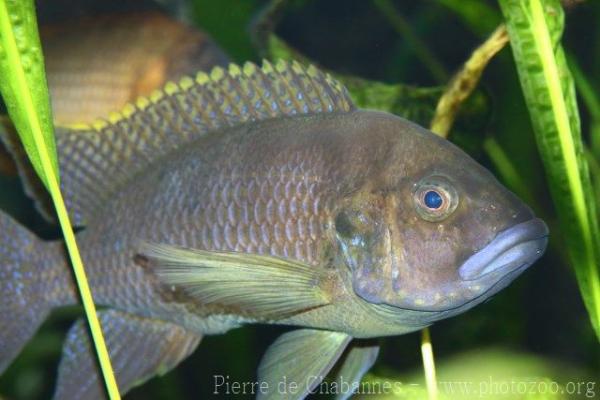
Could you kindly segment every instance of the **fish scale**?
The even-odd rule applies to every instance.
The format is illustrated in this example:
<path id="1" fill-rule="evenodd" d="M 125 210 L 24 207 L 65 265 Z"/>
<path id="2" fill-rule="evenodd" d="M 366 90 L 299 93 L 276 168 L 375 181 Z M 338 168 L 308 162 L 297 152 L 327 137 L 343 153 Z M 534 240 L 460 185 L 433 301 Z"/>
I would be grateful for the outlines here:
<path id="1" fill-rule="evenodd" d="M 218 250 L 230 250 L 289 257 L 315 264 L 319 262 L 318 242 L 323 239 L 322 227 L 329 217 L 320 198 L 331 184 L 325 178 L 320 185 L 322 189 L 314 188 L 315 182 L 307 182 L 307 177 L 324 175 L 323 165 L 317 157 L 314 168 L 307 168 L 310 158 L 302 167 L 308 174 L 292 172 L 284 154 L 274 159 L 273 163 L 284 161 L 282 165 L 269 167 L 270 172 L 262 173 L 259 169 L 241 174 L 239 164 L 229 161 L 240 159 L 234 154 L 229 154 L 235 146 L 221 145 L 228 148 L 224 163 L 210 166 L 219 173 L 212 174 L 202 171 L 203 161 L 209 164 L 211 153 L 199 142 L 198 150 L 187 157 L 193 157 L 198 167 L 196 171 L 189 171 L 180 154 L 174 155 L 171 160 L 161 163 L 161 167 L 170 171 L 167 178 L 156 178 L 160 173 L 149 175 L 106 206 L 108 214 L 100 213 L 99 223 L 93 224 L 80 235 L 82 254 L 90 270 L 89 277 L 91 286 L 101 291 L 96 301 L 127 309 L 131 296 L 121 306 L 114 301 L 126 289 L 111 281 L 108 289 L 101 288 L 102 277 L 95 274 L 113 275 L 112 268 L 122 271 L 129 270 L 134 277 L 126 281 L 144 282 L 138 269 L 131 261 L 131 245 L 124 245 L 126 255 L 115 254 L 113 242 L 127 242 L 129 236 L 142 240 L 157 242 L 168 242 L 188 247 Z M 295 197 L 292 188 L 298 188 L 304 196 L 296 199 L 303 206 L 300 218 L 293 217 L 287 210 Z M 182 174 L 197 188 L 178 187 Z M 106 246 L 104 254 L 98 255 L 98 246 Z M 93 247 L 95 252 L 88 255 L 84 249 Z M 148 218 L 148 213 L 156 214 L 155 210 L 163 210 L 157 215 Z M 131 228 L 138 225 L 140 220 L 147 221 L 138 228 Z M 250 189 L 260 185 L 260 191 Z M 125 260 L 129 260 L 127 265 L 120 264 Z M 246 153 L 243 147 L 238 153 Z M 296 177 L 297 181 L 291 181 L 290 177 Z M 114 266 L 107 270 L 106 264 Z M 174 235 L 178 229 L 181 235 Z M 170 196 L 175 192 L 181 195 Z M 239 194 L 235 196 L 235 187 Z"/>

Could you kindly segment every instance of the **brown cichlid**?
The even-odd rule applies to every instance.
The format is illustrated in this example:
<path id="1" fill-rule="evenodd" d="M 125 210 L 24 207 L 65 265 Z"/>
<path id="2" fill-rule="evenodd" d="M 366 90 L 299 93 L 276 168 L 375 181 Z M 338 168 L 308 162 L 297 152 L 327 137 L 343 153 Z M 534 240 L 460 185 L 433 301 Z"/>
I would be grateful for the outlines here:
<path id="1" fill-rule="evenodd" d="M 163 13 L 145 10 L 134 13 L 114 13 L 64 20 L 59 23 L 48 24 L 41 27 L 41 38 L 49 90 L 51 96 L 54 121 L 56 125 L 73 125 L 90 123 L 99 118 L 121 110 L 127 103 L 135 101 L 138 97 L 150 95 L 153 91 L 162 87 L 169 81 L 177 81 L 183 77 L 201 71 L 207 71 L 216 66 L 227 66 L 228 58 L 206 33 L 182 23 Z M 2 146 L 0 146 L 0 174 L 15 175 L 14 165 Z M 12 129 L 10 122 L 0 115 L 0 129 Z"/>
<path id="2" fill-rule="evenodd" d="M 505 287 L 544 253 L 548 233 L 546 225 L 487 171 L 457 147 L 415 124 L 390 114 L 356 109 L 343 86 L 315 68 L 281 62 L 274 66 L 265 62 L 261 69 L 252 64 L 231 67 L 166 85 L 163 90 L 124 109 L 120 114 L 81 129 L 57 129 L 62 189 L 74 224 L 85 228 L 77 236 L 96 304 L 106 307 L 99 314 L 121 392 L 177 365 L 195 349 L 201 338 L 252 323 L 285 324 L 302 328 L 283 335 L 268 350 L 259 367 L 258 377 L 269 389 L 258 398 L 302 398 L 320 382 L 347 348 L 348 354 L 339 372 L 347 382 L 357 382 L 375 361 L 378 346 L 364 347 L 351 339 L 405 334 L 468 310 Z M 9 365 L 52 308 L 78 303 L 62 245 L 39 240 L 7 216 L 0 215 L 0 373 Z M 102 399 L 103 390 L 83 320 L 76 323 L 68 334 L 58 374 L 56 399 Z M 30 193 L 39 199 L 26 158 L 14 138 L 4 137 L 16 158 Z M 298 384 L 297 394 L 281 394 L 277 384 L 283 379 Z"/>
<path id="3" fill-rule="evenodd" d="M 133 13 L 119 13 L 73 19 L 42 26 L 41 38 L 45 60 L 45 65 L 55 121 L 58 125 L 84 123 L 89 123 L 112 112 L 121 110 L 127 103 L 135 101 L 139 96 L 147 96 L 168 82 L 218 65 L 225 66 L 229 60 L 205 33 L 182 23 L 164 14 L 152 10 Z"/>

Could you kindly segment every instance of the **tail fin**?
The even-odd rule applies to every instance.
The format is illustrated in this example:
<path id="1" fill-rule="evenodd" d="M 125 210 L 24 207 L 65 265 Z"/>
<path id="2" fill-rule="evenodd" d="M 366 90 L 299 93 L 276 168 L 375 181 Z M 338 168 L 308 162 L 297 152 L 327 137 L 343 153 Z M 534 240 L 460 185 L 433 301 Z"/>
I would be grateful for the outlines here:
<path id="1" fill-rule="evenodd" d="M 65 268 L 60 243 L 44 243 L 4 213 L 0 212 L 0 374 L 6 369 L 33 335 L 53 307 L 65 302 L 68 295 L 69 276 L 68 269 Z"/>

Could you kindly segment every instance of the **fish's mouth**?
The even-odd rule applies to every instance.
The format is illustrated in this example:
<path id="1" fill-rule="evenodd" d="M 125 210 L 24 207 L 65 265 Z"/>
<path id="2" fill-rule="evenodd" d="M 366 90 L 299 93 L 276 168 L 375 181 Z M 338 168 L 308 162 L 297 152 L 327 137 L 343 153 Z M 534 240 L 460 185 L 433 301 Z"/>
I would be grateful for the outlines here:
<path id="1" fill-rule="evenodd" d="M 490 243 L 466 260 L 459 269 L 460 278 L 465 281 L 497 279 L 516 271 L 523 271 L 541 257 L 546 248 L 548 240 L 548 229 L 545 223 L 539 218 L 534 218 L 525 222 L 520 223 L 501 232 Z"/>

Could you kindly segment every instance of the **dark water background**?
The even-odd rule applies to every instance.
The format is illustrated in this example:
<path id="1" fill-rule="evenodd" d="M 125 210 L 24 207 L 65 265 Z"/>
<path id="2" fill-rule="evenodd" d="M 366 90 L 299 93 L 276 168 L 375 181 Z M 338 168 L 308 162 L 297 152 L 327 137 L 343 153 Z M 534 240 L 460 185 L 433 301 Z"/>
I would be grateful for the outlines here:
<path id="1" fill-rule="evenodd" d="M 437 74 L 423 63 L 414 44 L 398 33 L 375 2 L 358 0 L 315 0 L 311 1 L 293 1 L 277 27 L 277 34 L 306 56 L 333 71 L 391 83 L 400 82 L 421 87 L 441 86 L 461 65 L 473 49 L 502 21 L 499 10 L 494 1 L 483 2 L 493 13 L 469 21 L 447 7 L 453 1 L 395 1 L 391 2 L 439 65 Z M 513 284 L 490 300 L 465 314 L 437 324 L 431 329 L 437 360 L 442 361 L 469 351 L 496 347 L 539 356 L 553 365 L 574 367 L 582 376 L 600 376 L 600 350 L 581 300 L 572 270 L 560 256 L 561 232 L 552 232 L 552 244 L 544 257 Z M 537 213 L 551 220 L 555 218 L 510 50 L 506 48 L 494 59 L 485 72 L 479 89 L 486 102 L 475 122 L 463 119 L 457 123 L 468 133 L 459 141 L 475 158 L 494 172 L 494 167 L 480 146 L 484 137 L 493 136 L 504 149 L 516 169 L 530 188 L 539 206 Z M 267 346 L 285 329 L 274 327 L 245 327 L 222 336 L 206 337 L 196 352 L 172 372 L 133 391 L 128 399 L 209 398 L 213 395 L 213 375 L 228 375 L 232 381 L 252 381 L 260 358 Z M 19 359 L 0 380 L 0 397 L 42 399 L 50 397 L 64 333 L 79 310 L 55 312 Z M 206 29 L 234 61 L 259 60 L 260 54 L 250 41 L 249 28 L 267 2 L 254 0 L 199 0 L 167 4 L 167 12 L 183 14 Z M 587 1 L 567 11 L 565 47 L 575 58 L 598 92 L 600 83 L 600 1 Z M 418 333 L 383 340 L 380 358 L 373 371 L 378 375 L 397 376 L 421 369 Z M 0 205 L 44 237 L 56 237 L 57 232 L 44 224 L 22 192 L 16 178 L 1 177 L 0 182 Z M 100 12 L 116 7 L 108 2 L 97 3 L 47 0 L 40 5 L 40 19 L 54 21 L 94 9 Z M 583 133 L 589 132 L 589 116 L 582 108 Z M 141 2 L 128 1 L 117 7 L 136 9 Z"/>

